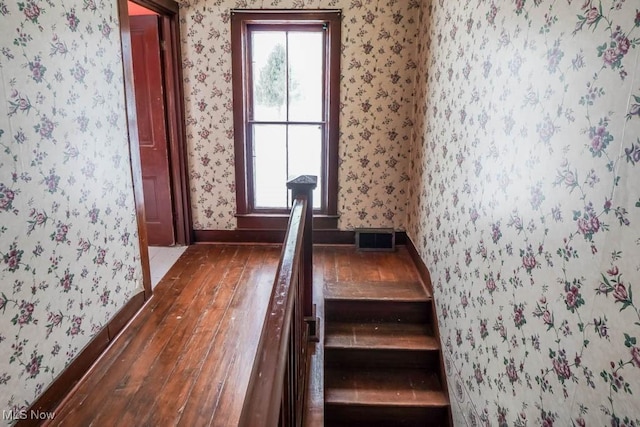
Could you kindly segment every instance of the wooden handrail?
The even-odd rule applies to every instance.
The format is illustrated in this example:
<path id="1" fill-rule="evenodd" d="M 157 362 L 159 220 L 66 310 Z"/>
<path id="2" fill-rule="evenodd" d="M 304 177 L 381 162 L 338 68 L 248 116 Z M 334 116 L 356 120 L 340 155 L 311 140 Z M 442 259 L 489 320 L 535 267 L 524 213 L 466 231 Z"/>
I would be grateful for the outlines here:
<path id="1" fill-rule="evenodd" d="M 314 309 L 305 306 L 312 301 L 311 265 L 312 191 L 316 184 L 316 177 L 300 177 L 289 182 L 288 187 L 292 189 L 293 201 L 289 222 L 274 283 L 259 342 L 239 423 L 243 427 L 298 426 L 302 425 L 304 399 L 308 370 L 307 343 L 309 339 L 309 328 L 306 322 L 310 320 L 308 313 Z"/>

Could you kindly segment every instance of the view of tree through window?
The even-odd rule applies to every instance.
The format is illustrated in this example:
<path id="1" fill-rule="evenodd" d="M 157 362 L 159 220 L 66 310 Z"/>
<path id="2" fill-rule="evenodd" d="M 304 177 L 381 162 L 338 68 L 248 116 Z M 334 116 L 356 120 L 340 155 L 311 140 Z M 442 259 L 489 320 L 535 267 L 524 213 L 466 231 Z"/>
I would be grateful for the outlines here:
<path id="1" fill-rule="evenodd" d="M 236 185 L 239 227 L 265 226 L 264 217 L 269 219 L 274 227 L 291 206 L 290 192 L 286 188 L 287 180 L 299 175 L 317 175 L 318 185 L 313 195 L 313 206 L 316 213 L 324 216 L 324 228 L 337 227 L 337 152 L 339 101 L 340 11 L 246 11 L 234 10 L 232 14 L 232 44 L 234 91 L 234 127 L 236 158 Z"/>
<path id="2" fill-rule="evenodd" d="M 254 207 L 259 208 L 286 208 L 291 205 L 286 188 L 286 179 L 302 174 L 322 176 L 323 114 L 324 108 L 323 87 L 324 32 L 322 26 L 314 30 L 300 31 L 260 30 L 251 32 L 251 69 L 254 85 L 252 105 L 253 118 L 252 126 L 254 181 Z M 314 195 L 314 207 L 318 209 L 321 205 L 321 182 Z"/>
<path id="3" fill-rule="evenodd" d="M 259 79 L 257 86 L 256 96 L 258 103 L 271 107 L 276 106 L 279 110 L 284 106 L 287 95 L 285 78 L 286 54 L 285 47 L 281 44 L 277 44 L 269 55 L 266 65 L 260 70 Z M 292 74 L 291 70 L 288 70 L 289 78 L 289 96 L 293 98 L 296 97 L 296 92 L 299 86 L 295 78 Z"/>

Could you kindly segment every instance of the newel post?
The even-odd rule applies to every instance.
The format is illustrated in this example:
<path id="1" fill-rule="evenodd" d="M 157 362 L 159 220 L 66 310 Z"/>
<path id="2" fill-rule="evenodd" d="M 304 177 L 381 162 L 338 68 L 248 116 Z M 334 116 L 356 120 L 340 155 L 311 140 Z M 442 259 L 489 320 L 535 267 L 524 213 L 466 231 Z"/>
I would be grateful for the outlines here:
<path id="1" fill-rule="evenodd" d="M 317 177 L 310 175 L 301 175 L 287 182 L 287 188 L 292 190 L 292 201 L 300 196 L 306 198 L 307 202 L 307 208 L 305 216 L 305 224 L 303 234 L 302 263 L 301 270 L 301 275 L 303 279 L 303 309 L 305 320 L 309 326 L 309 334 L 310 340 L 318 341 L 317 320 L 315 306 L 313 303 L 313 273 L 312 269 L 313 263 L 313 191 L 317 185 Z"/>

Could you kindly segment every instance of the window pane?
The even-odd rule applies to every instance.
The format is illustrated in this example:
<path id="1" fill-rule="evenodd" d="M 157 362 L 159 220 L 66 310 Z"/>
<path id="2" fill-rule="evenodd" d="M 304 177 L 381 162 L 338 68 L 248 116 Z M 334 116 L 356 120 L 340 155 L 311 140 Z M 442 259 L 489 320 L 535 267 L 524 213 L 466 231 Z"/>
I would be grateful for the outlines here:
<path id="1" fill-rule="evenodd" d="M 290 125 L 288 133 L 289 135 L 289 155 L 288 159 L 289 169 L 289 178 L 293 178 L 299 175 L 314 175 L 318 177 L 318 185 L 313 194 L 313 208 L 321 208 L 321 197 L 322 143 L 322 128 L 318 125 Z"/>
<path id="2" fill-rule="evenodd" d="M 285 121 L 287 109 L 286 102 L 287 95 L 286 80 L 286 32 L 280 31 L 252 31 L 251 36 L 251 59 L 253 90 L 253 119 L 260 121 Z"/>
<path id="3" fill-rule="evenodd" d="M 254 185 L 254 207 L 259 208 L 287 208 L 287 190 L 286 186 L 287 176 L 286 125 L 253 125 Z"/>
<path id="4" fill-rule="evenodd" d="M 322 121 L 323 117 L 323 45 L 324 32 L 288 32 L 289 64 L 290 69 L 289 76 L 289 98 L 290 102 L 289 113 L 289 121 L 300 121 L 313 122 Z"/>

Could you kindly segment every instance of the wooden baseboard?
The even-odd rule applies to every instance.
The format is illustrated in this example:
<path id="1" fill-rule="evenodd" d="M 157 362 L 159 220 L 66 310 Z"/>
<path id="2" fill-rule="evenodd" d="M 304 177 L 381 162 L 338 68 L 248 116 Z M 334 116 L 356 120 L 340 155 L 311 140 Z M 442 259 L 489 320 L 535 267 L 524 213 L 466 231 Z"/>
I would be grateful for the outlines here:
<path id="1" fill-rule="evenodd" d="M 410 238 L 406 235 L 406 246 L 413 261 L 423 282 L 432 296 L 433 296 L 433 287 L 429 271 L 426 265 L 419 254 L 414 244 Z M 440 351 L 440 378 L 441 382 L 444 386 L 444 390 L 449 400 L 450 398 L 446 378 L 446 373 L 444 365 L 444 353 L 441 345 Z M 432 302 L 432 323 L 434 326 L 434 332 L 439 342 L 442 343 L 440 334 L 435 301 Z M 448 416 L 449 426 L 453 426 L 453 420 L 452 416 L 451 405 L 447 408 Z"/>
<path id="2" fill-rule="evenodd" d="M 27 419 L 19 420 L 15 425 L 20 426 L 36 426 L 41 424 L 43 420 L 32 419 L 28 416 L 33 413 L 52 413 L 81 379 L 89 370 L 93 364 L 103 353 L 118 334 L 143 306 L 145 301 L 144 292 L 140 292 L 131 299 L 85 347 L 81 352 L 54 381 L 26 411 Z"/>
<path id="3" fill-rule="evenodd" d="M 429 271 L 424 262 L 421 258 L 414 244 L 410 238 L 405 234 L 405 244 L 412 259 L 414 263 L 418 270 L 419 274 L 429 293 L 433 296 L 433 288 Z"/>
<path id="4" fill-rule="evenodd" d="M 194 230 L 194 243 L 282 243 L 284 240 L 285 231 L 272 229 L 259 230 L 247 229 L 237 229 L 235 230 Z M 355 231 L 341 230 L 320 229 L 313 231 L 313 240 L 314 244 L 338 244 L 351 245 L 355 244 Z M 404 245 L 408 239 L 404 231 L 396 231 L 396 244 L 400 245 Z"/>

